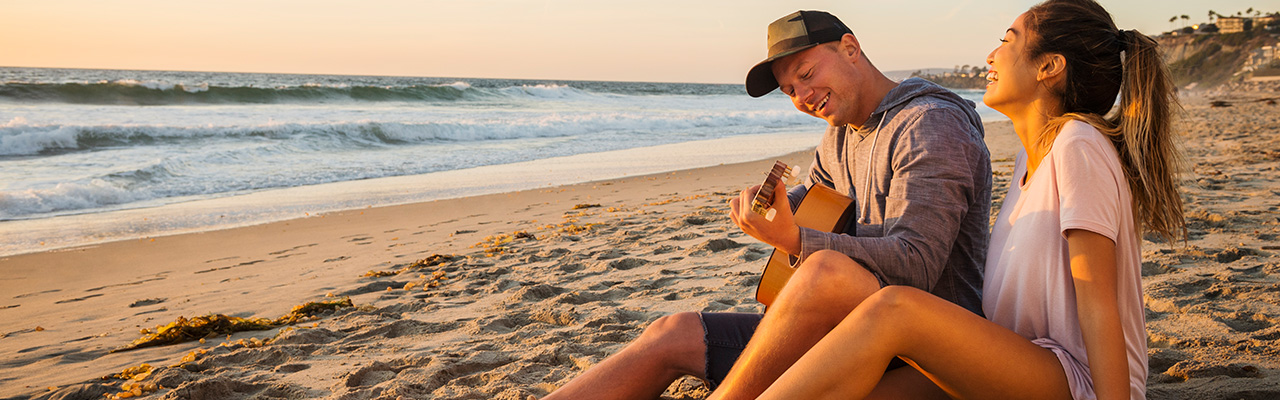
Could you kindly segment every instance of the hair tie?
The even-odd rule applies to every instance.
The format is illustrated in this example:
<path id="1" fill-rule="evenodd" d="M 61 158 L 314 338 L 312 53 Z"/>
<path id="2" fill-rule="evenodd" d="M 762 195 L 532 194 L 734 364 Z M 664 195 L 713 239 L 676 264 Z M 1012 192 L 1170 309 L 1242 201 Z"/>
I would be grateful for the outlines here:
<path id="1" fill-rule="evenodd" d="M 1117 30 L 1117 41 L 1121 46 L 1121 51 L 1127 50 L 1131 45 L 1130 41 L 1132 30 Z"/>

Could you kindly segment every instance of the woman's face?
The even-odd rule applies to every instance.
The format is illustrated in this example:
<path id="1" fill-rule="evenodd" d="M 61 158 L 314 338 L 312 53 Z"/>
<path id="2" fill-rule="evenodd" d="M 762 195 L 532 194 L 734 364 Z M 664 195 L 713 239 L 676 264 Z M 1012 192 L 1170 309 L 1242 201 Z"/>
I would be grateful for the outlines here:
<path id="1" fill-rule="evenodd" d="M 1034 63 L 1026 58 L 1026 52 L 1032 35 L 1027 29 L 1024 21 L 1026 17 L 1025 13 L 1018 17 L 1004 33 L 999 46 L 988 55 L 987 62 L 990 66 L 987 76 L 988 82 L 983 100 L 986 105 L 1007 115 L 1016 108 L 1027 104 L 1032 98 L 1039 83 L 1037 79 L 1037 69 Z"/>

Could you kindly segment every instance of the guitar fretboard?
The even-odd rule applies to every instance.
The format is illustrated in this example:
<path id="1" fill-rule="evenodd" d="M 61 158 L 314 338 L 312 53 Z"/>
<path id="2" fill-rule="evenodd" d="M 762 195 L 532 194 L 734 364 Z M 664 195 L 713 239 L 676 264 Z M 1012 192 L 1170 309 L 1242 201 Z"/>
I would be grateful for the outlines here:
<path id="1" fill-rule="evenodd" d="M 775 163 L 754 197 L 752 204 L 752 210 L 761 215 L 766 215 L 768 211 L 772 206 L 774 201 L 774 193 L 776 185 L 784 179 L 790 179 L 793 171 L 784 163 L 780 161 L 775 161 Z"/>

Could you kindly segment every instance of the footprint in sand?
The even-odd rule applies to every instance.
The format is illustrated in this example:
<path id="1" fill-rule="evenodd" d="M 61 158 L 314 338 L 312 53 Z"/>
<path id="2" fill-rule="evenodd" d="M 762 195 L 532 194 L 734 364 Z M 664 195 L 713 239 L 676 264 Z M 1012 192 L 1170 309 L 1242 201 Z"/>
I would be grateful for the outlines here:
<path id="1" fill-rule="evenodd" d="M 158 304 L 165 302 L 168 298 L 154 298 L 150 299 L 145 299 L 137 300 L 130 304 L 129 307 L 132 308 L 148 306 Z"/>
<path id="2" fill-rule="evenodd" d="M 292 373 L 297 372 L 308 369 L 312 366 L 305 364 L 286 364 L 275 367 L 272 372 L 281 373 Z"/>
<path id="3" fill-rule="evenodd" d="M 1179 381 L 1185 381 L 1192 378 L 1201 378 L 1221 376 L 1226 376 L 1236 378 L 1257 377 L 1261 376 L 1261 371 L 1256 367 L 1251 365 L 1234 363 L 1228 365 L 1224 365 L 1217 363 L 1209 363 L 1193 360 L 1184 360 L 1173 365 L 1164 372 L 1165 375 L 1172 377 Z"/>
<path id="4" fill-rule="evenodd" d="M 1264 315 L 1248 313 L 1249 312 L 1235 312 L 1215 319 L 1233 330 L 1238 332 L 1249 333 L 1268 328 L 1273 325 L 1273 321 Z"/>
<path id="5" fill-rule="evenodd" d="M 357 387 L 374 386 L 394 378 L 403 368 L 395 368 L 390 365 L 379 362 L 375 362 L 348 374 L 346 383 L 347 387 Z"/>
<path id="6" fill-rule="evenodd" d="M 24 298 L 35 296 L 43 294 L 54 293 L 62 291 L 60 289 L 45 290 L 47 291 L 29 293 L 20 295 L 14 296 L 15 299 Z"/>
<path id="7" fill-rule="evenodd" d="M 703 236 L 697 233 L 689 232 L 686 233 L 679 234 L 670 237 L 669 240 L 676 241 L 692 240 Z"/>
<path id="8" fill-rule="evenodd" d="M 682 248 L 673 245 L 663 244 L 664 245 L 657 246 L 652 252 L 653 255 L 659 255 L 673 252 L 681 250 Z"/>
<path id="9" fill-rule="evenodd" d="M 103 296 L 103 294 L 94 294 L 87 296 L 57 301 L 56 300 L 55 304 L 63 304 L 83 301 L 92 298 Z"/>
<path id="10" fill-rule="evenodd" d="M 294 250 L 310 247 L 316 246 L 320 245 L 317 243 L 295 246 L 291 248 L 277 251 L 268 253 L 270 255 L 278 255 L 290 252 Z"/>
<path id="11" fill-rule="evenodd" d="M 648 264 L 650 261 L 639 258 L 626 258 L 609 261 L 599 262 L 585 269 L 585 274 L 590 275 L 601 274 L 619 270 L 628 270 Z"/>
<path id="12" fill-rule="evenodd" d="M 518 304 L 527 301 L 535 301 L 547 299 L 558 295 L 565 292 L 564 288 L 543 284 L 537 284 L 529 286 L 525 286 L 519 289 L 506 300 L 510 303 L 514 303 Z"/>
<path id="13" fill-rule="evenodd" d="M 689 254 L 697 256 L 710 254 L 744 246 L 745 245 L 729 239 L 718 238 L 710 240 L 693 247 L 690 249 Z"/>
<path id="14" fill-rule="evenodd" d="M 1230 263 L 1245 257 L 1246 256 L 1259 255 L 1259 251 L 1249 248 L 1242 248 L 1230 247 L 1216 254 L 1215 257 L 1216 261 L 1220 263 Z"/>
<path id="15" fill-rule="evenodd" d="M 257 264 L 267 260 L 259 260 L 247 261 L 234 265 L 203 270 L 195 271 L 194 274 L 200 274 L 212 272 L 245 266 Z"/>
<path id="16" fill-rule="evenodd" d="M 624 251 L 616 249 L 610 249 L 599 253 L 595 258 L 598 260 L 607 260 L 619 258 L 627 255 L 628 254 Z"/>

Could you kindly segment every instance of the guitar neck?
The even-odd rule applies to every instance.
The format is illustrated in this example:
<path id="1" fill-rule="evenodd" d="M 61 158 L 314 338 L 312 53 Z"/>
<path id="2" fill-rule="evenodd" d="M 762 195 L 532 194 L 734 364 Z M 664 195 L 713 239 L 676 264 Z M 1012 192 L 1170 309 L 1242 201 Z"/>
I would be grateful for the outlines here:
<path id="1" fill-rule="evenodd" d="M 761 215 L 766 215 L 768 209 L 772 208 L 774 201 L 775 186 L 785 178 L 790 178 L 791 174 L 791 169 L 784 163 L 776 160 L 774 165 L 756 193 L 752 202 L 752 210 Z"/>

